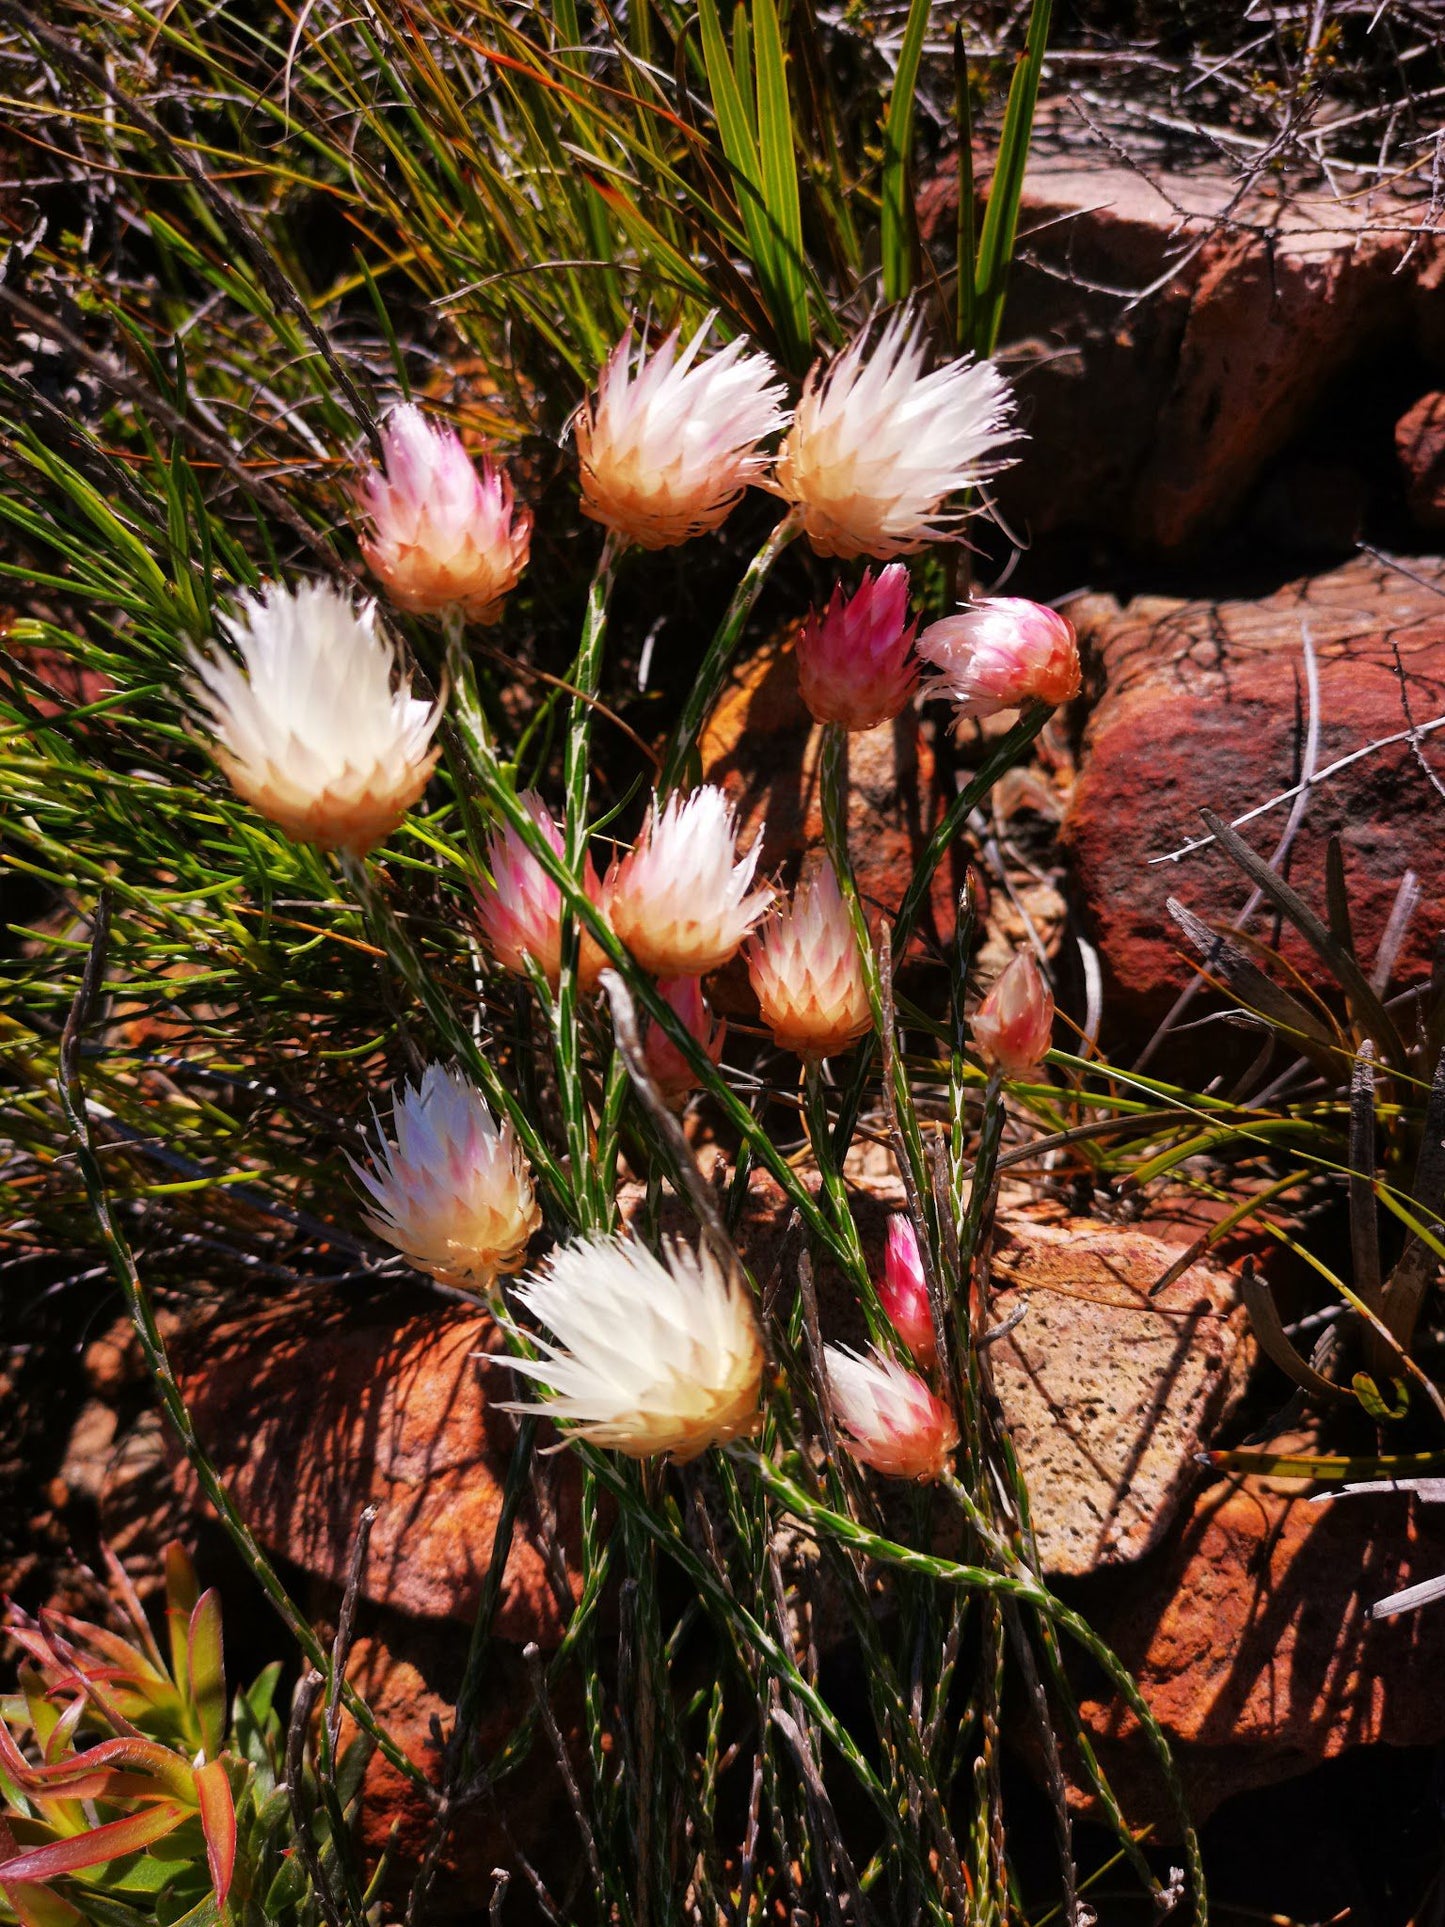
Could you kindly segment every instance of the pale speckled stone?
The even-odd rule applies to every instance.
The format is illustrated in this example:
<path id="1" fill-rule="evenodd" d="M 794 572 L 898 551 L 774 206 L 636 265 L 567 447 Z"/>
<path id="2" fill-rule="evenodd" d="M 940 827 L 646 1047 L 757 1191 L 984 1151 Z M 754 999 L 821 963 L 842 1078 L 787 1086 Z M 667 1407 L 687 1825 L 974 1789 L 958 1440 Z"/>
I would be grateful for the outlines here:
<path id="1" fill-rule="evenodd" d="M 988 1349 L 996 1386 L 1028 1485 L 1044 1568 L 1055 1576 L 1078 1576 L 1138 1559 L 1158 1543 L 1198 1475 L 1195 1460 L 1243 1390 L 1254 1351 L 1232 1273 L 1198 1262 L 1155 1300 L 1148 1290 L 1180 1256 L 1179 1249 L 1137 1229 L 1077 1218 L 1048 1223 L 1009 1216 L 1001 1220 L 995 1252 L 991 1321 L 1001 1324 L 1026 1297 L 1028 1309 L 1017 1328 Z"/>

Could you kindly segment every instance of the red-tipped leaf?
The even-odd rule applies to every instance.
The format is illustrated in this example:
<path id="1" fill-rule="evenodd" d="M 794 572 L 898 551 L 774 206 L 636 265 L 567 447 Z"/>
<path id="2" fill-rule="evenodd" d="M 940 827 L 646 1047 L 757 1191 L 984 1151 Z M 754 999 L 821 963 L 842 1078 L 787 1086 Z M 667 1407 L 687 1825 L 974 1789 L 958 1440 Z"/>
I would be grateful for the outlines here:
<path id="1" fill-rule="evenodd" d="M 221 1751 L 224 1741 L 227 1714 L 220 1601 L 215 1589 L 208 1589 L 197 1602 L 190 1616 L 188 1639 L 188 1665 L 190 1696 L 198 1721 L 202 1746 L 208 1759 L 214 1759 Z"/>
<path id="2" fill-rule="evenodd" d="M 230 1889 L 234 1868 L 237 1843 L 237 1824 L 232 1794 L 223 1761 L 213 1760 L 196 1771 L 195 1778 L 208 1861 L 216 1899 L 220 1907 L 224 1908 Z"/>
<path id="3" fill-rule="evenodd" d="M 100 1865 L 144 1849 L 175 1830 L 187 1816 L 187 1810 L 170 1802 L 101 1826 L 75 1836 L 26 1851 L 0 1864 L 0 1885 L 8 1889 L 15 1883 L 44 1883 Z"/>

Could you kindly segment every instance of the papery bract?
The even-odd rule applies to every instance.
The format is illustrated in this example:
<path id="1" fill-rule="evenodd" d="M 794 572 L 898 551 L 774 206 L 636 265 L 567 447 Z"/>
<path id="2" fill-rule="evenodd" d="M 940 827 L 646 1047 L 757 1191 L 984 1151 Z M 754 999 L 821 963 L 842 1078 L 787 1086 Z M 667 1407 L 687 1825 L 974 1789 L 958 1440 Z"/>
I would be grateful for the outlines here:
<path id="1" fill-rule="evenodd" d="M 532 522 L 530 511 L 516 508 L 511 479 L 484 454 L 477 467 L 453 429 L 427 420 L 421 409 L 409 403 L 392 410 L 381 431 L 384 470 L 369 468 L 357 483 L 356 498 L 370 525 L 360 544 L 367 561 L 393 603 L 411 613 L 428 614 L 454 608 L 483 625 L 497 621 L 528 560 Z"/>
<path id="2" fill-rule="evenodd" d="M 879 1293 L 882 1309 L 919 1364 L 930 1367 L 936 1360 L 936 1336 L 924 1270 L 914 1225 L 908 1216 L 897 1212 L 890 1217 L 885 1262 L 884 1281 Z"/>
<path id="3" fill-rule="evenodd" d="M 972 1037 L 986 1057 L 1008 1077 L 1023 1078 L 1037 1071 L 1051 1044 L 1055 1008 L 1054 1000 L 1031 950 L 1020 950 L 997 979 L 971 1018 Z"/>
<path id="4" fill-rule="evenodd" d="M 481 878 L 473 888 L 484 939 L 500 964 L 517 975 L 527 976 L 527 959 L 534 961 L 555 990 L 560 977 L 562 892 L 511 824 L 494 825 L 487 838 L 487 861 L 491 876 Z M 591 992 L 607 959 L 585 926 L 579 932 L 578 980 L 583 990 Z M 540 796 L 529 790 L 518 797 L 559 859 L 565 850 L 562 834 Z M 595 904 L 601 901 L 601 886 L 589 858 L 584 869 L 584 889 Z"/>
<path id="5" fill-rule="evenodd" d="M 845 1434 L 844 1443 L 857 1459 L 887 1476 L 926 1482 L 939 1479 L 947 1470 L 960 1433 L 952 1414 L 920 1377 L 878 1353 L 862 1355 L 842 1347 L 828 1346 L 823 1353 L 832 1413 Z"/>
<path id="6" fill-rule="evenodd" d="M 716 1066 L 726 1037 L 726 1023 L 715 1020 L 704 998 L 700 979 L 693 976 L 660 981 L 656 987 L 694 1040 Z M 644 1052 L 645 1066 L 668 1106 L 676 1110 L 683 1109 L 698 1083 L 691 1066 L 660 1025 L 651 1022 L 646 1033 Z"/>
<path id="7" fill-rule="evenodd" d="M 602 889 L 613 929 L 643 967 L 660 977 L 701 976 L 729 961 L 773 899 L 769 888 L 752 889 L 762 834 L 744 857 L 737 854 L 735 811 L 720 788 L 707 784 L 685 796 L 673 794 L 660 807 L 655 798 L 635 847 L 609 873 Z"/>
<path id="8" fill-rule="evenodd" d="M 974 485 L 998 466 L 994 453 L 1010 436 L 1011 395 L 993 362 L 958 359 L 924 375 L 925 339 L 922 323 L 904 311 L 887 323 L 871 349 L 863 333 L 826 368 L 820 363 L 810 372 L 775 468 L 774 487 L 801 512 L 804 530 L 817 552 L 843 558 L 870 555 L 886 561 L 947 538 L 958 518 L 941 513 L 947 497 Z"/>
<path id="9" fill-rule="evenodd" d="M 1017 598 L 981 598 L 964 609 L 927 627 L 917 641 L 918 654 L 936 672 L 925 681 L 925 695 L 953 702 L 958 723 L 1014 709 L 1031 700 L 1055 706 L 1072 700 L 1080 691 L 1081 673 L 1075 628 L 1065 616 L 1045 606 Z"/>
<path id="10" fill-rule="evenodd" d="M 850 731 L 868 730 L 897 717 L 915 691 L 919 669 L 912 652 L 915 626 L 907 622 L 909 579 L 905 565 L 895 562 L 873 576 L 865 571 L 861 584 L 850 597 L 837 585 L 824 612 L 814 611 L 800 627 L 795 648 L 800 691 L 815 721 L 838 724 Z"/>
<path id="11" fill-rule="evenodd" d="M 779 1046 L 810 1060 L 820 1060 L 843 1048 L 871 1026 L 872 1013 L 858 940 L 831 864 L 826 861 L 800 882 L 790 902 L 777 908 L 748 947 L 747 958 L 750 979 L 764 1018 Z"/>
<path id="12" fill-rule="evenodd" d="M 699 357 L 713 318 L 712 314 L 681 351 L 676 329 L 649 356 L 641 345 L 635 351 L 629 327 L 601 372 L 595 399 L 584 405 L 575 419 L 584 514 L 648 550 L 674 546 L 721 525 L 748 483 L 761 480 L 769 460 L 759 444 L 783 425 L 782 386 L 774 384 L 775 371 L 764 355 L 746 353 L 739 339 L 712 356 Z"/>
<path id="13" fill-rule="evenodd" d="M 562 1246 L 516 1288 L 516 1297 L 552 1335 L 533 1339 L 542 1356 L 505 1361 L 547 1389 L 544 1400 L 502 1408 L 536 1412 L 570 1425 L 575 1435 L 638 1459 L 666 1452 L 683 1461 L 750 1430 L 756 1421 L 764 1355 L 754 1310 L 740 1273 L 725 1271 L 709 1248 L 664 1241 L 661 1258 L 631 1240 L 597 1236 Z"/>
<path id="14" fill-rule="evenodd" d="M 482 1093 L 460 1072 L 434 1063 L 425 1069 L 418 1087 L 403 1087 L 396 1096 L 393 1115 L 395 1144 L 383 1138 L 372 1170 L 352 1164 L 376 1208 L 364 1216 L 370 1229 L 400 1250 L 412 1265 L 440 1281 L 465 1288 L 489 1288 L 500 1273 L 513 1271 L 524 1261 L 527 1242 L 541 1220 L 528 1168 L 508 1121 L 497 1123 Z"/>
<path id="15" fill-rule="evenodd" d="M 296 840 L 362 855 L 392 831 L 423 791 L 440 752 L 430 745 L 440 718 L 440 707 L 411 697 L 409 683 L 393 684 L 398 670 L 394 646 L 377 628 L 373 603 L 354 604 L 349 596 L 324 582 L 308 582 L 293 591 L 274 583 L 240 599 L 235 614 L 221 620 L 241 659 L 192 651 L 190 697 L 212 738 L 215 758 L 239 796 Z"/>

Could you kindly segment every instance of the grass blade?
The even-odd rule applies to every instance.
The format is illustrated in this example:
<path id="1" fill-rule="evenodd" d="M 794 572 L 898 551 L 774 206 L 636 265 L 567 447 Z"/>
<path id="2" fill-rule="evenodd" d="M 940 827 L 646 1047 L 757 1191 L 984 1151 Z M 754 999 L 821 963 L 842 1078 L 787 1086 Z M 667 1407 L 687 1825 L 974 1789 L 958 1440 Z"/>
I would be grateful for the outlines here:
<path id="1" fill-rule="evenodd" d="M 917 81 L 930 9 L 930 0 L 911 0 L 893 87 L 883 127 L 884 153 L 881 183 L 880 232 L 884 294 L 889 303 L 903 299 L 913 287 L 917 254 L 917 233 L 910 166 Z"/>

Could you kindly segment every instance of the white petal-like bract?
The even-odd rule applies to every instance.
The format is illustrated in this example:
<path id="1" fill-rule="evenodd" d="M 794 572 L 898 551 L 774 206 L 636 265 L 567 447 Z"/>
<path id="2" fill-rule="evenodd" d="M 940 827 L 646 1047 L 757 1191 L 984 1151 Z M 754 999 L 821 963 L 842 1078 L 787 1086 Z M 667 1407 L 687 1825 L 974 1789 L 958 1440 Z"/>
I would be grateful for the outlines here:
<path id="1" fill-rule="evenodd" d="M 586 403 L 575 418 L 584 514 L 649 550 L 677 545 L 720 526 L 748 484 L 761 479 L 769 461 L 759 444 L 786 423 L 779 405 L 784 393 L 766 356 L 745 353 L 741 338 L 710 357 L 698 358 L 714 316 L 710 315 L 682 349 L 675 329 L 649 357 L 644 346 L 634 348 L 631 328 L 624 334 L 600 375 L 595 399 Z"/>
<path id="2" fill-rule="evenodd" d="M 528 1168 L 508 1121 L 496 1122 L 483 1094 L 459 1071 L 432 1063 L 424 1072 L 418 1087 L 402 1087 L 393 1105 L 395 1143 L 383 1139 L 372 1170 L 353 1165 L 376 1208 L 364 1218 L 370 1228 L 401 1251 L 413 1265 L 440 1281 L 465 1288 L 489 1288 L 500 1273 L 513 1271 L 524 1261 L 527 1242 L 541 1220 Z"/>
<path id="3" fill-rule="evenodd" d="M 801 880 L 790 902 L 779 906 L 763 925 L 747 951 L 748 973 L 764 1019 L 779 1045 L 813 1061 L 832 1055 L 870 1028 L 872 1013 L 858 940 L 831 863 L 825 860 L 811 876 Z"/>
<path id="4" fill-rule="evenodd" d="M 605 903 L 615 932 L 642 966 L 660 977 L 700 976 L 720 967 L 734 955 L 773 898 L 770 888 L 752 889 L 762 832 L 746 856 L 737 856 L 735 812 L 721 788 L 705 785 L 685 796 L 674 794 L 659 808 L 655 800 L 636 845 L 610 872 L 604 884 Z"/>
<path id="5" fill-rule="evenodd" d="M 818 553 L 844 558 L 866 555 L 888 561 L 948 536 L 952 519 L 941 514 L 946 498 L 976 484 L 999 466 L 996 452 L 1011 435 L 1012 396 L 994 363 L 961 358 L 924 374 L 926 347 L 922 323 L 904 310 L 887 323 L 870 350 L 865 332 L 825 368 L 820 363 L 811 371 L 776 464 L 774 487 L 801 511 L 804 530 Z"/>
<path id="6" fill-rule="evenodd" d="M 222 624 L 240 657 L 192 652 L 190 695 L 212 738 L 216 760 L 240 796 L 297 841 L 363 854 L 391 832 L 423 791 L 439 752 L 431 746 L 441 709 L 411 696 L 409 683 L 398 681 L 395 647 L 377 627 L 374 603 L 357 604 L 327 582 L 306 582 L 293 591 L 275 582 L 242 599 Z"/>
<path id="7" fill-rule="evenodd" d="M 539 1359 L 509 1358 L 512 1368 L 540 1383 L 549 1395 L 537 1403 L 503 1408 L 536 1412 L 571 1425 L 576 1435 L 631 1457 L 669 1454 L 682 1461 L 749 1431 L 756 1420 L 764 1354 L 754 1310 L 741 1274 L 729 1274 L 705 1244 L 696 1249 L 664 1239 L 661 1258 L 633 1240 L 596 1236 L 561 1247 L 516 1287 L 516 1297 L 552 1335 L 535 1337 Z"/>
<path id="8" fill-rule="evenodd" d="M 960 1435 L 952 1414 L 920 1377 L 880 1354 L 863 1355 L 839 1346 L 826 1346 L 824 1355 L 827 1384 L 834 1416 L 847 1435 L 844 1442 L 856 1458 L 885 1475 L 927 1482 L 941 1478 Z"/>

